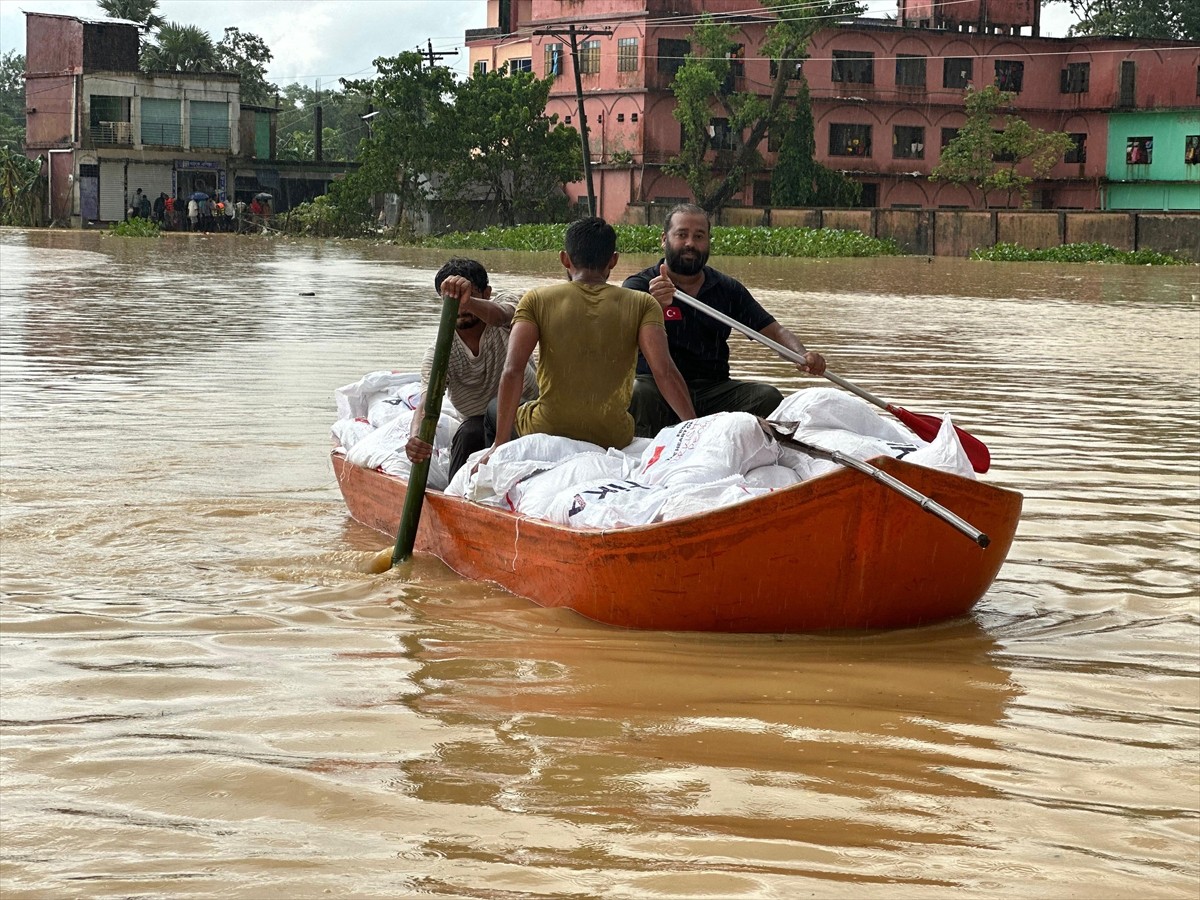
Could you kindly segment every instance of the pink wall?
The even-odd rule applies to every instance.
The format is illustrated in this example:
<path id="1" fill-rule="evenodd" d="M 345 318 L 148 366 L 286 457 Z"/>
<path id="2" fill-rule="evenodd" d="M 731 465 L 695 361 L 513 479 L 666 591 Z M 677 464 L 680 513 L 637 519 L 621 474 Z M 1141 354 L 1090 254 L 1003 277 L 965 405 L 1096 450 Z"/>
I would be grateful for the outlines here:
<path id="1" fill-rule="evenodd" d="M 77 20 L 58 16 L 26 14 L 26 55 L 27 75 L 81 74 L 83 65 L 83 23 Z"/>

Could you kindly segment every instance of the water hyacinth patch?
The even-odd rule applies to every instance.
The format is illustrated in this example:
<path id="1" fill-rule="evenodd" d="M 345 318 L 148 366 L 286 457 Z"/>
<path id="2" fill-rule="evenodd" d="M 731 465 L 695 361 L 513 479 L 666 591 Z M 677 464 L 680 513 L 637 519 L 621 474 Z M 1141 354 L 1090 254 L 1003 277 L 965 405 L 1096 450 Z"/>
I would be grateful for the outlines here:
<path id="1" fill-rule="evenodd" d="M 1037 261 L 1079 263 L 1094 262 L 1133 265 L 1183 265 L 1187 262 L 1172 255 L 1150 250 L 1124 251 L 1107 244 L 1098 242 L 1068 244 L 1044 249 L 1033 249 L 1010 243 L 999 243 L 989 248 L 977 248 L 971 252 L 970 259 L 1006 262 L 1019 261 Z"/>
<path id="2" fill-rule="evenodd" d="M 713 226 L 710 252 L 715 256 L 842 257 L 896 255 L 900 252 L 894 240 L 876 239 L 855 231 L 790 227 L 770 228 Z M 455 233 L 423 239 L 424 246 L 452 249 L 534 251 L 559 251 L 563 245 L 567 224 L 525 225 L 508 228 L 492 227 L 477 232 Z M 615 225 L 618 252 L 652 254 L 660 252 L 661 227 L 652 226 Z"/>
<path id="3" fill-rule="evenodd" d="M 114 236 L 129 237 L 161 237 L 161 230 L 157 224 L 150 220 L 139 218 L 132 218 L 125 221 L 115 223 L 108 229 L 108 233 Z"/>

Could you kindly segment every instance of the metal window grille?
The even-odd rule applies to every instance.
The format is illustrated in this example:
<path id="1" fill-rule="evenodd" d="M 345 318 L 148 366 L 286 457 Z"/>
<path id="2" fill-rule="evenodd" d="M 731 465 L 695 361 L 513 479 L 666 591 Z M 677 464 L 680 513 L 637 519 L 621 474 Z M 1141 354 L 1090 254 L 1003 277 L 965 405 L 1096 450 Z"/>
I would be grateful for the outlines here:
<path id="1" fill-rule="evenodd" d="M 618 71 L 625 72 L 638 71 L 638 52 L 639 43 L 637 37 L 618 39 Z"/>

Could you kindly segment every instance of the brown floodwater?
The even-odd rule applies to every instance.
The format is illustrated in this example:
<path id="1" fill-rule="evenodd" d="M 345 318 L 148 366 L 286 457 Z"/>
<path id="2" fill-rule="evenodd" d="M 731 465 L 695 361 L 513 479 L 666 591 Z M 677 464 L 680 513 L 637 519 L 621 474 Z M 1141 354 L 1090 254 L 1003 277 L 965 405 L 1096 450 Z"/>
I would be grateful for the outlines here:
<path id="1" fill-rule="evenodd" d="M 91 233 L 0 231 L 0 759 L 0 891 L 6 897 L 157 897 L 1118 898 L 1196 898 L 1200 875 L 1200 269 L 989 263 L 952 259 L 718 260 L 845 377 L 917 411 L 950 412 L 993 450 L 989 481 L 1025 492 L 1025 513 L 1007 565 L 968 619 L 895 632 L 781 636 L 630 632 L 607 627 L 460 578 L 427 556 L 403 572 L 367 576 L 360 568 L 387 540 L 348 519 L 327 459 L 334 389 L 378 368 L 412 369 L 438 325 L 431 278 L 446 252 L 218 235 L 136 240 Z M 516 290 L 561 278 L 555 254 L 480 253 L 498 287 Z M 735 340 L 736 371 L 774 381 L 786 392 L 815 384 L 753 343 Z M 618 279 L 653 260 L 622 258 Z"/>

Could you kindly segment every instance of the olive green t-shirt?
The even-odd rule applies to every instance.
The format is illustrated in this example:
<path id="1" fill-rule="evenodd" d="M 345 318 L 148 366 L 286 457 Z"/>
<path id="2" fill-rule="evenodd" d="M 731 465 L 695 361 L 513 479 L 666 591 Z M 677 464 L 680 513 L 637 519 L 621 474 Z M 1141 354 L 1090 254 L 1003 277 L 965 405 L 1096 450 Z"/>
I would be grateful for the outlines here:
<path id="1" fill-rule="evenodd" d="M 625 447 L 633 440 L 634 422 L 628 411 L 638 353 L 638 334 L 643 325 L 665 328 L 662 307 L 649 294 L 612 285 L 571 282 L 532 290 L 521 298 L 512 321 L 536 324 L 539 332 L 538 398 L 519 407 L 517 415 L 518 434 L 548 433 L 609 447 Z"/>

